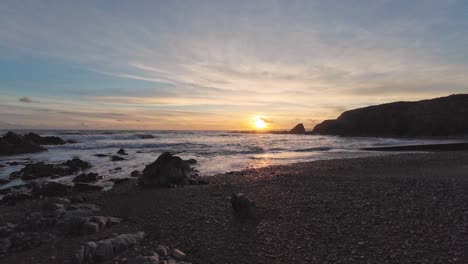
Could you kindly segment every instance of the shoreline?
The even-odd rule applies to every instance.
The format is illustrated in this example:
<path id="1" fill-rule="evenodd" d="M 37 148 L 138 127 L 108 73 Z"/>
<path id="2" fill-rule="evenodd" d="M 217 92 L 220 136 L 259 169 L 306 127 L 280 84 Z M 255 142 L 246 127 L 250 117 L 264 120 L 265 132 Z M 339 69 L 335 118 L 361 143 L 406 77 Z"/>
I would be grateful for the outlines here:
<path id="1" fill-rule="evenodd" d="M 468 151 L 386 155 L 359 158 L 324 160 L 243 170 L 219 175 L 210 179 L 213 184 L 172 188 L 144 189 L 136 187 L 134 181 L 121 184 L 108 191 L 85 195 L 86 202 L 95 203 L 102 207 L 102 214 L 123 218 L 123 222 L 98 234 L 62 238 L 58 241 L 0 258 L 1 263 L 69 263 L 74 251 L 82 243 L 110 236 L 114 233 L 122 234 L 143 230 L 147 235 L 141 245 L 124 253 L 115 262 L 126 263 L 123 258 L 129 259 L 153 248 L 158 242 L 182 249 L 188 256 L 187 261 L 193 263 L 316 263 L 331 262 L 360 263 L 364 261 L 384 263 L 407 263 L 425 261 L 429 263 L 463 263 L 467 256 L 464 252 L 468 239 L 464 234 L 464 213 L 467 209 L 468 163 Z M 242 192 L 256 203 L 259 209 L 259 219 L 255 222 L 240 222 L 232 216 L 229 200 L 230 194 Z M 27 200 L 12 207 L 0 204 L 0 215 L 5 216 L 4 221 L 20 221 L 24 214 L 38 208 L 39 200 Z"/>

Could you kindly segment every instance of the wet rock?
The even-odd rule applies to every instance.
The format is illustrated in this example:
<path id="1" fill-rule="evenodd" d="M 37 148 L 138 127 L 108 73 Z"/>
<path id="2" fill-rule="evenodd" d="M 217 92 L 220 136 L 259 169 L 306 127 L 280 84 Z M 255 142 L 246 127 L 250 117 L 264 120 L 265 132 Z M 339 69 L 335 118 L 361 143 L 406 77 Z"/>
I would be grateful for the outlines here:
<path id="1" fill-rule="evenodd" d="M 24 135 L 24 138 L 33 142 L 39 145 L 62 145 L 66 143 L 64 140 L 59 137 L 53 136 L 49 136 L 43 137 L 39 135 L 32 132 L 29 133 Z"/>
<path id="2" fill-rule="evenodd" d="M 158 245 L 156 249 L 157 253 L 162 257 L 163 257 L 163 258 L 168 256 L 168 251 L 167 247 L 166 247 L 162 245 Z"/>
<path id="3" fill-rule="evenodd" d="M 0 163 L 0 168 L 7 167 L 5 165 L 1 164 Z"/>
<path id="4" fill-rule="evenodd" d="M 300 124 L 297 124 L 294 128 L 289 131 L 289 134 L 304 134 L 306 133 L 304 125 L 302 123 L 298 123 Z"/>
<path id="5" fill-rule="evenodd" d="M 43 162 L 39 162 L 31 164 L 28 164 L 22 169 L 20 171 L 14 172 L 10 175 L 10 178 L 20 178 L 24 180 L 29 180 L 46 177 L 57 177 L 69 175 L 74 173 L 80 170 L 83 170 L 92 167 L 89 163 L 76 158 L 60 164 L 47 164 Z"/>
<path id="6" fill-rule="evenodd" d="M 131 178 L 121 178 L 117 179 L 112 179 L 111 181 L 115 184 L 121 184 L 127 182 L 131 180 Z"/>
<path id="7" fill-rule="evenodd" d="M 95 154 L 92 156 L 101 157 L 106 157 L 109 155 L 105 154 Z"/>
<path id="8" fill-rule="evenodd" d="M 18 134 L 11 132 L 9 132 L 0 138 L 0 156 L 5 155 L 14 155 L 28 153 L 32 153 L 44 151 L 47 149 L 38 144 Z"/>
<path id="9" fill-rule="evenodd" d="M 149 134 L 137 134 L 135 135 L 141 139 L 151 139 L 155 138 L 153 135 Z"/>
<path id="10" fill-rule="evenodd" d="M 136 170 L 135 170 L 131 172 L 131 176 L 134 177 L 139 177 L 141 175 L 140 171 Z"/>
<path id="11" fill-rule="evenodd" d="M 4 196 L 0 201 L 2 203 L 13 205 L 17 203 L 15 202 L 26 200 L 32 198 L 32 195 L 28 193 L 24 192 L 13 192 L 15 193 L 10 193 Z"/>
<path id="12" fill-rule="evenodd" d="M 186 254 L 185 253 L 178 249 L 173 249 L 172 254 L 173 257 L 177 260 L 184 260 L 186 258 Z"/>
<path id="13" fill-rule="evenodd" d="M 121 148 L 118 152 L 117 150 L 117 154 L 122 155 L 128 155 L 125 151 L 125 150 Z"/>
<path id="14" fill-rule="evenodd" d="M 84 182 L 86 183 L 98 181 L 98 180 L 102 179 L 102 175 L 101 177 L 98 173 L 89 173 L 87 174 L 83 173 L 75 177 L 72 181 L 75 182 Z"/>
<path id="15" fill-rule="evenodd" d="M 111 158 L 111 162 L 112 160 L 113 162 L 125 160 L 124 158 L 117 156 L 112 156 Z"/>
<path id="16" fill-rule="evenodd" d="M 193 159 L 190 159 L 186 160 L 187 163 L 191 165 L 193 165 L 197 164 L 197 160 Z"/>
<path id="17" fill-rule="evenodd" d="M 101 240 L 97 242 L 88 242 L 80 248 L 75 256 L 75 263 L 84 264 L 88 264 L 106 261 L 114 258 L 126 250 L 134 246 L 140 242 L 144 237 L 144 232 L 138 232 L 134 234 L 124 234 L 116 236 L 112 238 Z"/>
<path id="18" fill-rule="evenodd" d="M 235 215 L 240 218 L 245 219 L 255 219 L 257 216 L 257 209 L 255 204 L 241 193 L 237 194 L 233 194 L 231 197 L 231 204 Z"/>
<path id="19" fill-rule="evenodd" d="M 190 168 L 189 164 L 177 156 L 173 156 L 171 153 L 167 152 L 162 154 L 158 157 L 156 161 L 151 164 L 146 166 L 143 172 L 142 176 L 139 176 L 138 183 L 143 186 L 153 185 L 160 186 L 167 186 L 175 184 L 185 184 L 186 179 L 190 178 L 194 175 L 194 171 Z"/>
<path id="20" fill-rule="evenodd" d="M 0 185 L 2 185 L 6 184 L 10 182 L 10 180 L 6 179 L 0 178 Z"/>
<path id="21" fill-rule="evenodd" d="M 95 184 L 78 182 L 74 184 L 73 189 L 74 191 L 83 192 L 91 192 L 100 191 L 104 189 L 104 186 Z"/>
<path id="22" fill-rule="evenodd" d="M 39 183 L 35 184 L 32 190 L 32 194 L 35 196 L 61 196 L 65 195 L 71 191 L 72 187 L 71 185 L 59 182 L 51 181 L 47 181 L 49 182 Z"/>

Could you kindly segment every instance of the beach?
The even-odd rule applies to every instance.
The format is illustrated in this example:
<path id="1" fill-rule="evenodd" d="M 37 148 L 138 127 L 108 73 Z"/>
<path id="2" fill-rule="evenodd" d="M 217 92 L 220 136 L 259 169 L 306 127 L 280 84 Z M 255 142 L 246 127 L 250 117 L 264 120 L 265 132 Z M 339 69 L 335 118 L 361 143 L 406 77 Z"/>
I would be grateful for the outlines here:
<path id="1" fill-rule="evenodd" d="M 85 241 L 94 241 L 120 234 L 144 231 L 146 236 L 140 245 L 126 251 L 107 263 L 125 263 L 133 257 L 152 251 L 159 243 L 183 250 L 187 255 L 186 261 L 193 263 L 464 263 L 468 260 L 466 250 L 468 243 L 467 223 L 468 197 L 468 151 L 399 154 L 359 158 L 325 160 L 245 170 L 211 177 L 209 185 L 178 186 L 171 188 L 140 188 L 134 180 L 119 184 L 109 191 L 86 194 L 84 198 L 87 203 L 94 203 L 102 207 L 102 214 L 123 218 L 122 222 L 97 234 L 80 236 L 67 236 L 25 251 L 16 252 L 0 259 L 2 263 L 72 263 L 74 253 Z M 229 199 L 232 193 L 243 193 L 259 207 L 257 220 L 241 220 L 233 216 Z M 0 213 L 3 222 L 19 222 L 27 215 L 39 207 L 42 201 L 36 199 L 18 202 L 15 206 L 0 205 Z"/>

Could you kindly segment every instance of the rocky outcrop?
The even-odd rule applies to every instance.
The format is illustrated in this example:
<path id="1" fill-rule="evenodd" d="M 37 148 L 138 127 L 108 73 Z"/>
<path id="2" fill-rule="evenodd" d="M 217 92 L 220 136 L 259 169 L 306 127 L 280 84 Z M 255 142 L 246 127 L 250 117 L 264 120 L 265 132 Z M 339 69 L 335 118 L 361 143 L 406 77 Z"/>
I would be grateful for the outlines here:
<path id="1" fill-rule="evenodd" d="M 289 131 L 289 134 L 304 134 L 306 133 L 304 125 L 302 123 L 298 123 L 300 124 L 297 124 L 294 128 Z"/>
<path id="2" fill-rule="evenodd" d="M 177 156 L 175 156 L 168 152 L 162 154 L 158 157 L 156 161 L 151 164 L 146 166 L 143 172 L 142 176 L 139 177 L 138 181 L 139 185 L 145 186 L 150 185 L 165 186 L 174 185 L 185 184 L 188 179 L 192 177 L 195 173 L 190 167 L 188 163 Z"/>
<path id="3" fill-rule="evenodd" d="M 9 132 L 0 138 L 0 156 L 5 155 L 13 155 L 39 152 L 47 150 L 38 144 L 23 136 L 12 132 Z"/>
<path id="4" fill-rule="evenodd" d="M 242 219 L 255 219 L 257 216 L 257 208 L 255 204 L 241 193 L 237 194 L 232 194 L 231 199 L 231 205 L 233 209 L 234 215 Z"/>
<path id="5" fill-rule="evenodd" d="M 71 181 L 76 182 L 86 182 L 84 183 L 94 182 L 99 180 L 102 179 L 102 175 L 101 177 L 98 173 L 91 173 L 85 174 L 87 173 L 83 173 L 73 178 L 73 180 Z"/>
<path id="6" fill-rule="evenodd" d="M 100 191 L 104 189 L 104 186 L 96 184 L 86 183 L 80 182 L 78 182 L 74 184 L 73 189 L 74 191 L 81 192 L 93 192 Z"/>
<path id="7" fill-rule="evenodd" d="M 313 134 L 321 134 L 347 136 L 397 137 L 418 137 L 449 136 L 464 135 L 468 134 L 468 93 L 439 98 L 414 102 L 398 102 L 366 107 L 344 112 L 336 120 L 327 120 L 315 126 L 313 130 Z"/>
<path id="8" fill-rule="evenodd" d="M 124 158 L 117 156 L 112 156 L 111 159 L 111 161 L 116 162 L 117 161 L 121 161 L 126 160 Z"/>
<path id="9" fill-rule="evenodd" d="M 121 150 L 120 148 L 118 152 L 117 150 L 117 154 L 122 155 L 128 155 L 125 151 L 125 150 L 121 148 Z"/>
<path id="10" fill-rule="evenodd" d="M 66 141 L 65 141 L 59 137 L 53 136 L 46 136 L 44 137 L 39 135 L 32 132 L 29 133 L 24 135 L 24 138 L 29 140 L 39 145 L 62 145 L 66 143 Z"/>
<path id="11" fill-rule="evenodd" d="M 138 232 L 134 234 L 124 234 L 120 235 L 107 239 L 101 240 L 97 242 L 88 242 L 81 247 L 76 254 L 75 259 L 75 263 L 82 264 L 89 264 L 103 262 L 114 258 L 126 250 L 136 245 L 143 239 L 145 234 L 142 232 Z"/>
<path id="12" fill-rule="evenodd" d="M 10 175 L 10 178 L 20 178 L 24 180 L 29 180 L 46 177 L 59 177 L 69 175 L 81 170 L 87 169 L 91 167 L 91 164 L 88 163 L 77 158 L 75 158 L 59 164 L 47 164 L 43 162 L 39 162 L 31 164 L 28 164 L 22 169 L 20 171 L 14 172 Z"/>

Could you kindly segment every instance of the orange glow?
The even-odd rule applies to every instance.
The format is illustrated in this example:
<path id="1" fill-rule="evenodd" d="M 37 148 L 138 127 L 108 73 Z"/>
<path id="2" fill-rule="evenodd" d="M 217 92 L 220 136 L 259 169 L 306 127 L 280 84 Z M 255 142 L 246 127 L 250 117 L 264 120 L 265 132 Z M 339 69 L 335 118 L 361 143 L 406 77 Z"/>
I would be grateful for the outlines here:
<path id="1" fill-rule="evenodd" d="M 258 129 L 265 129 L 267 127 L 267 123 L 260 117 L 257 117 L 255 118 L 253 123 L 255 128 Z"/>

